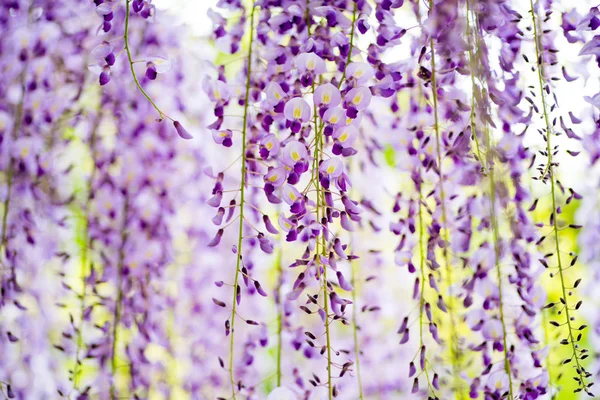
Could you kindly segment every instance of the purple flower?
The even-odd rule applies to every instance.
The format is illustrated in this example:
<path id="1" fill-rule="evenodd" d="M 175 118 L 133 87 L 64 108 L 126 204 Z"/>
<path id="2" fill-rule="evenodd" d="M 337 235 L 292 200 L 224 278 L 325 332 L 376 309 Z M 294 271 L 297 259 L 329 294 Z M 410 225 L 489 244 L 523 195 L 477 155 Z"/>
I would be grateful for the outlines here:
<path id="1" fill-rule="evenodd" d="M 300 72 L 304 73 L 308 71 L 316 75 L 321 74 L 326 71 L 325 61 L 315 53 L 301 53 L 296 57 L 295 61 L 296 65 Z"/>
<path id="2" fill-rule="evenodd" d="M 291 124 L 292 132 L 296 133 L 300 131 L 301 124 L 306 122 L 310 120 L 312 115 L 311 109 L 307 102 L 303 99 L 299 97 L 295 97 L 287 101 L 284 108 L 284 114 L 286 118 Z"/>
<path id="3" fill-rule="evenodd" d="M 359 62 L 354 62 L 349 64 L 346 68 L 346 75 L 349 79 L 351 78 L 355 80 L 358 85 L 362 85 L 366 83 L 370 79 L 374 76 L 373 68 L 367 63 Z"/>
<path id="4" fill-rule="evenodd" d="M 290 167 L 294 167 L 299 164 L 305 164 L 308 160 L 308 152 L 304 144 L 298 141 L 292 141 L 287 143 L 283 149 L 282 156 L 283 156 L 282 161 L 284 164 Z"/>
<path id="5" fill-rule="evenodd" d="M 334 131 L 333 137 L 339 145 L 343 148 L 351 148 L 355 143 L 358 137 L 358 129 L 353 125 L 344 126 L 339 128 Z"/>
<path id="6" fill-rule="evenodd" d="M 266 97 L 267 101 L 271 106 L 275 106 L 284 100 L 284 98 L 287 96 L 281 87 L 281 85 L 276 82 L 270 82 L 266 89 Z"/>
<path id="7" fill-rule="evenodd" d="M 179 121 L 174 121 L 173 123 L 176 130 L 179 136 L 184 139 L 188 140 L 193 138 L 193 136 L 183 127 Z"/>
<path id="8" fill-rule="evenodd" d="M 344 169 L 343 163 L 340 159 L 336 157 L 331 158 L 326 160 L 322 162 L 319 169 L 321 173 L 327 175 L 331 178 L 336 178 L 342 174 Z"/>
<path id="9" fill-rule="evenodd" d="M 268 171 L 265 175 L 264 180 L 268 183 L 274 187 L 280 187 L 285 182 L 287 175 L 287 170 L 283 167 L 276 167 L 278 168 L 273 168 Z"/>
<path id="10" fill-rule="evenodd" d="M 222 144 L 225 147 L 231 147 L 233 143 L 232 140 L 232 131 L 228 129 L 224 129 L 226 130 L 213 130 L 212 133 L 213 140 L 218 144 Z"/>
<path id="11" fill-rule="evenodd" d="M 340 104 L 341 100 L 341 96 L 338 89 L 330 83 L 325 83 L 327 84 L 320 85 L 315 89 L 314 96 L 314 102 L 317 107 L 323 107 L 327 109 L 334 107 Z"/>
<path id="12" fill-rule="evenodd" d="M 371 91 L 366 87 L 356 87 L 352 89 L 346 94 L 345 99 L 345 104 L 349 107 L 353 108 L 357 110 L 362 110 L 366 109 L 369 105 L 371 101 L 372 97 Z"/>

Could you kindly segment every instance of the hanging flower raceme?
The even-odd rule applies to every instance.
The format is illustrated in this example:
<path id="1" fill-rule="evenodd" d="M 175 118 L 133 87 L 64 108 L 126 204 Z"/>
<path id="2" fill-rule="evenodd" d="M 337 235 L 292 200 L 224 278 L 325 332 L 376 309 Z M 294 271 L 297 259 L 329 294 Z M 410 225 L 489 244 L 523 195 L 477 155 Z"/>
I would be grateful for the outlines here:
<path id="1" fill-rule="evenodd" d="M 22 1 L 13 1 L 0 4 L 0 25 L 2 30 L 0 64 L 1 77 L 0 88 L 0 177 L 0 321 L 0 350 L 3 355 L 0 364 L 0 391 L 9 398 L 39 398 L 55 396 L 64 369 L 60 362 L 61 347 L 55 347 L 49 332 L 55 331 L 63 320 L 61 314 L 55 306 L 68 283 L 60 273 L 62 264 L 68 262 L 69 256 L 64 250 L 64 242 L 68 237 L 68 210 L 74 200 L 68 174 L 75 162 L 64 155 L 73 137 L 60 134 L 81 111 L 79 103 L 85 84 L 85 54 L 80 43 L 89 37 L 89 27 L 79 21 L 77 13 L 89 14 L 89 8 L 84 5 L 60 1 L 30 3 Z M 34 378 L 44 375 L 43 380 Z"/>

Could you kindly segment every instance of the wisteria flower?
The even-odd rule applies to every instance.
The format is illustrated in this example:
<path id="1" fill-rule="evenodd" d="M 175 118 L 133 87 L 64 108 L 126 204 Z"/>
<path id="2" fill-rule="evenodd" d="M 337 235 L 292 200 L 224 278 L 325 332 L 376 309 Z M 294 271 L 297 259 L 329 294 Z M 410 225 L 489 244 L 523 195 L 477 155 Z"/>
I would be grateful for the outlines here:
<path id="1" fill-rule="evenodd" d="M 292 132 L 295 133 L 299 132 L 302 126 L 302 123 L 308 122 L 311 119 L 312 115 L 311 107 L 309 105 L 305 100 L 299 97 L 295 97 L 287 101 L 284 108 L 284 114 L 290 126 Z"/>

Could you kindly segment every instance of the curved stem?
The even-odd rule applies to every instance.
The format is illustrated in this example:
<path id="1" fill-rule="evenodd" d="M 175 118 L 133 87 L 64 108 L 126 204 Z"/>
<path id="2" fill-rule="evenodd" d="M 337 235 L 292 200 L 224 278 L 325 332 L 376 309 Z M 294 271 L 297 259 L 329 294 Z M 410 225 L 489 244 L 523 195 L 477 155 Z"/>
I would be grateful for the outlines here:
<path id="1" fill-rule="evenodd" d="M 130 49 L 129 40 L 129 30 L 130 6 L 131 0 L 126 0 L 125 28 L 124 35 L 124 45 L 133 79 L 137 87 L 142 94 L 150 103 L 158 113 L 161 120 L 165 118 L 173 121 L 173 119 L 160 110 L 160 109 L 147 93 L 141 85 L 137 77 L 134 67 L 135 62 L 132 57 Z"/>
<path id="2" fill-rule="evenodd" d="M 436 139 L 437 157 L 438 170 L 440 179 L 440 197 L 442 216 L 442 228 L 444 231 L 444 239 L 445 245 L 443 251 L 446 268 L 446 286 L 450 292 L 453 281 L 452 274 L 452 269 L 448 254 L 449 234 L 447 224 L 447 214 L 445 200 L 444 178 L 443 177 L 441 148 L 442 144 L 439 126 L 438 105 L 434 40 L 431 36 L 429 42 L 431 54 L 431 78 L 434 115 L 434 127 Z M 459 386 L 458 367 L 458 356 L 456 328 L 456 324 L 453 312 L 453 302 L 451 294 L 447 305 L 450 323 L 450 353 L 453 379 L 457 398 L 460 397 L 461 390 Z M 434 1 L 430 0 L 430 11 L 434 10 Z"/>
<path id="3" fill-rule="evenodd" d="M 235 329 L 234 331 L 237 303 L 237 291 L 242 255 L 244 214 L 246 179 L 246 142 L 248 115 L 248 105 L 251 82 L 252 64 L 252 51 L 254 31 L 254 26 L 255 4 L 253 0 L 251 10 L 248 52 L 244 108 L 242 134 L 242 164 L 241 169 L 240 202 L 239 227 L 237 250 L 236 267 L 233 288 L 230 342 L 229 371 L 232 394 L 232 398 L 236 400 L 235 385 L 234 362 Z"/>

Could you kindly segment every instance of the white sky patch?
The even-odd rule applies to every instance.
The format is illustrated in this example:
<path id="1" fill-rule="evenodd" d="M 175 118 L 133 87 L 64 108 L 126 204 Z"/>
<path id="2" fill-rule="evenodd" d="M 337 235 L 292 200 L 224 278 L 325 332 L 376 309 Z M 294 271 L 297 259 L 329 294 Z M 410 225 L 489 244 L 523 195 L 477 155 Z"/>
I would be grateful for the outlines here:
<path id="1" fill-rule="evenodd" d="M 207 11 L 211 8 L 215 8 L 218 0 L 155 0 L 154 2 L 157 8 L 164 10 L 168 10 L 168 12 L 176 16 L 181 22 L 190 26 L 194 35 L 199 36 L 210 36 L 213 27 L 211 22 L 207 15 Z"/>

